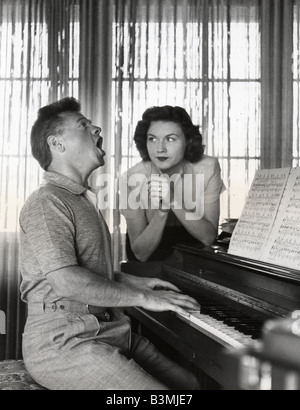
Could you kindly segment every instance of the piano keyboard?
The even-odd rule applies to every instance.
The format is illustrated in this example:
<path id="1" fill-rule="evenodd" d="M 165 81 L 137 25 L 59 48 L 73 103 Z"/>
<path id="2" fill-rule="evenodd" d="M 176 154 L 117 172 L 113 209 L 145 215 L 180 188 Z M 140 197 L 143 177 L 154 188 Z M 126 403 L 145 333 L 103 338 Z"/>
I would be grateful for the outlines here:
<path id="1" fill-rule="evenodd" d="M 244 334 L 238 330 L 218 320 L 213 318 L 208 315 L 198 312 L 194 312 L 186 315 L 176 314 L 179 318 L 190 325 L 208 336 L 226 348 L 242 348 L 253 344 L 254 342 L 253 336 Z"/>
<path id="2" fill-rule="evenodd" d="M 178 317 L 191 326 L 205 334 L 226 348 L 240 348 L 247 347 L 254 344 L 260 338 L 263 327 L 266 320 L 266 316 L 259 305 L 256 310 L 241 302 L 247 302 L 244 295 L 236 292 L 236 298 L 239 303 L 232 299 L 233 292 L 222 286 L 207 281 L 201 278 L 191 276 L 183 273 L 184 282 L 194 285 L 197 281 L 197 294 L 191 291 L 187 292 L 198 301 L 201 307 L 201 312 L 190 312 L 187 316 L 178 314 Z M 257 302 L 252 297 L 251 302 Z M 256 303 L 251 304 L 254 307 Z"/>

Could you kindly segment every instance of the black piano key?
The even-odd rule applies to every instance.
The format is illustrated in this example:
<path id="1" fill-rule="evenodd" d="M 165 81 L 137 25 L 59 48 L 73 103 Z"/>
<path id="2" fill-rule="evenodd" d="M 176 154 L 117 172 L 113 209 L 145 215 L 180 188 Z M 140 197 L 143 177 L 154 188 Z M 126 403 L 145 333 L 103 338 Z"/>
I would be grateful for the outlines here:
<path id="1" fill-rule="evenodd" d="M 264 323 L 264 319 L 260 318 L 258 314 L 249 313 L 244 311 L 244 309 L 239 305 L 237 309 L 230 303 L 227 301 L 221 304 L 219 300 L 215 303 L 211 299 L 208 303 L 202 299 L 202 303 L 199 301 L 201 305 L 201 312 L 223 323 L 229 327 L 234 328 L 242 334 L 249 336 L 254 340 L 259 339 L 261 335 L 261 331 Z"/>

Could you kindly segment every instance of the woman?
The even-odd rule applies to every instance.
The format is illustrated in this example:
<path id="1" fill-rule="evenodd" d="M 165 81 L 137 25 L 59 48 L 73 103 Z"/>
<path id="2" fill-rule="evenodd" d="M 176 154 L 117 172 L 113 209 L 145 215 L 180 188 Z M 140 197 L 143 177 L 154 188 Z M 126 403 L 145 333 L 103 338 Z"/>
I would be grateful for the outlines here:
<path id="1" fill-rule="evenodd" d="M 136 128 L 134 139 L 143 161 L 129 170 L 122 178 L 121 189 L 121 198 L 126 196 L 126 204 L 122 212 L 126 219 L 128 232 L 127 239 L 127 255 L 129 260 L 137 260 L 142 262 L 163 260 L 172 254 L 172 247 L 177 243 L 201 243 L 206 246 L 211 246 L 217 236 L 220 208 L 220 194 L 225 189 L 220 174 L 220 168 L 218 159 L 204 155 L 204 147 L 202 143 L 202 137 L 197 126 L 193 125 L 191 118 L 183 108 L 177 107 L 166 106 L 150 108 L 146 111 Z M 139 206 L 133 203 L 133 197 L 139 202 Z M 197 197 L 195 202 L 192 197 Z"/>

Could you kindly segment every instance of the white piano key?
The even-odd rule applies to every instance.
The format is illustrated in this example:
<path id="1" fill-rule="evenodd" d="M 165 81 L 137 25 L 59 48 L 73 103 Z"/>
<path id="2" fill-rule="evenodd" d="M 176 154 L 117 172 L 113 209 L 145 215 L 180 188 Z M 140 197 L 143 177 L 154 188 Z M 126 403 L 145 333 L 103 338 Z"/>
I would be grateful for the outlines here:
<path id="1" fill-rule="evenodd" d="M 222 345 L 227 348 L 242 348 L 250 344 L 254 343 L 251 337 L 243 334 L 231 327 L 207 315 L 202 314 L 199 312 L 190 312 L 189 316 L 178 314 L 178 317 L 195 328 L 208 336 Z"/>

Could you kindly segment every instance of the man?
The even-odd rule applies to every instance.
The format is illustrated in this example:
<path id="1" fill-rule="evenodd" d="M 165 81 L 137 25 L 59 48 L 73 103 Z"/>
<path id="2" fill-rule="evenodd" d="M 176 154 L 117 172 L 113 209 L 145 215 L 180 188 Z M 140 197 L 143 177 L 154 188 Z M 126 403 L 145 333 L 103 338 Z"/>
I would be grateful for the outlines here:
<path id="1" fill-rule="evenodd" d="M 23 338 L 23 353 L 26 366 L 29 372 L 38 383 L 51 390 L 152 390 L 197 388 L 197 382 L 194 376 L 162 355 L 149 341 L 131 332 L 130 321 L 120 308 L 134 306 L 157 312 L 168 311 L 184 313 L 188 310 L 199 310 L 199 305 L 194 299 L 182 294 L 172 284 L 156 279 L 139 278 L 112 271 L 109 231 L 97 206 L 96 195 L 88 186 L 88 179 L 93 171 L 104 164 L 105 153 L 102 148 L 101 129 L 95 126 L 80 113 L 80 105 L 75 99 L 67 98 L 41 109 L 32 130 L 31 141 L 33 155 L 45 171 L 45 184 L 30 196 L 23 208 L 20 217 L 21 265 L 22 279 L 21 290 L 22 298 L 28 305 L 28 317 Z"/>

